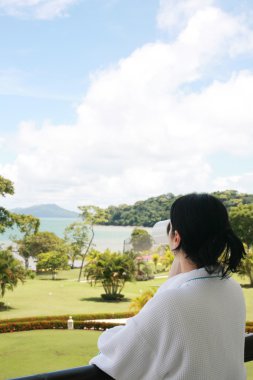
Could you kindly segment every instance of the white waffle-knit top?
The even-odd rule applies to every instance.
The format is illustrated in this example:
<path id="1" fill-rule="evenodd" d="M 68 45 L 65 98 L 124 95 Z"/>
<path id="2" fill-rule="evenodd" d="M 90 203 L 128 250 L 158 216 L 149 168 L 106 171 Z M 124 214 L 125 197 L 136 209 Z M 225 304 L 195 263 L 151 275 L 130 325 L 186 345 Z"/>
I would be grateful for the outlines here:
<path id="1" fill-rule="evenodd" d="M 217 272 L 209 275 L 204 268 L 177 275 L 169 279 L 161 286 L 156 294 L 142 309 L 137 315 L 129 319 L 126 325 L 112 328 L 101 334 L 98 341 L 99 354 L 90 361 L 112 377 L 117 380 L 246 380 L 244 360 L 245 304 L 241 286 L 231 278 L 220 279 Z"/>

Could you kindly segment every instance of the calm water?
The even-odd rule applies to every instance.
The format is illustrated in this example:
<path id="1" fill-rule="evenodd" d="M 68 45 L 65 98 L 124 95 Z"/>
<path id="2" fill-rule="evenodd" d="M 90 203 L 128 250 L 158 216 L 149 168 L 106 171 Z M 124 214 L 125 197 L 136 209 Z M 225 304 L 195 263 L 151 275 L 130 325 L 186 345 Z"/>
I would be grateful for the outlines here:
<path id="1" fill-rule="evenodd" d="M 95 247 L 99 250 L 104 250 L 108 248 L 115 251 L 122 251 L 123 249 L 124 240 L 129 238 L 134 227 L 103 226 L 95 226 L 94 229 L 95 233 L 94 240 Z M 40 231 L 48 231 L 53 232 L 60 237 L 63 237 L 64 233 L 64 229 L 70 224 L 78 220 L 77 219 L 67 218 L 40 218 Z M 0 235 L 0 242 L 6 242 L 11 241 L 11 236 L 21 237 L 22 236 L 17 229 L 13 228 L 14 229 L 7 230 L 4 234 Z M 151 228 L 145 228 L 146 230 L 151 231 Z"/>

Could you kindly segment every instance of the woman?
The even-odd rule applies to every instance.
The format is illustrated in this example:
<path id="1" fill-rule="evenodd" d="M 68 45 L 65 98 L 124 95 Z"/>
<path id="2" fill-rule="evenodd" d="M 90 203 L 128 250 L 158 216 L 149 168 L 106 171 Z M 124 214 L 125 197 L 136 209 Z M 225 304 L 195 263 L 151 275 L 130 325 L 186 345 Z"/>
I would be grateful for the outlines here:
<path id="1" fill-rule="evenodd" d="M 228 275 L 235 271 L 245 254 L 242 242 L 237 238 L 230 226 L 226 209 L 218 199 L 208 194 L 190 194 L 179 198 L 172 204 L 168 229 L 168 243 L 175 257 L 168 280 L 161 286 L 156 294 L 135 317 L 129 319 L 126 325 L 113 328 L 103 333 L 98 342 L 100 353 L 89 362 L 95 365 L 113 378 L 119 380 L 160 380 L 164 379 L 179 380 L 246 380 L 244 363 L 245 303 L 240 285 Z"/>

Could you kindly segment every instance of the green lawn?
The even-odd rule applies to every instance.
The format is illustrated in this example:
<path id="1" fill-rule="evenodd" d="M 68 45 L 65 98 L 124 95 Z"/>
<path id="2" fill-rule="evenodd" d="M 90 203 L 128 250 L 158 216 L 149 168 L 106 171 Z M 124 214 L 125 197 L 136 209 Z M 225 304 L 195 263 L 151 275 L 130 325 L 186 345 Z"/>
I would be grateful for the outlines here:
<path id="1" fill-rule="evenodd" d="M 7 311 L 0 311 L 0 319 L 7 318 L 31 316 L 50 315 L 85 313 L 106 312 L 127 311 L 130 303 L 131 299 L 139 295 L 140 291 L 144 290 L 152 286 L 158 286 L 166 279 L 156 279 L 150 281 L 127 283 L 123 291 L 128 300 L 124 302 L 103 302 L 99 294 L 104 293 L 102 286 L 91 287 L 88 283 L 76 281 L 78 271 L 74 270 L 59 273 L 58 280 L 53 281 L 46 277 L 42 277 L 32 280 L 27 280 L 24 285 L 19 285 L 13 292 L 7 291 L 4 299 L 5 303 L 10 305 L 11 309 Z"/>
<path id="2" fill-rule="evenodd" d="M 33 280 L 27 280 L 24 285 L 19 285 L 13 292 L 7 291 L 4 301 L 10 305 L 10 310 L 0 312 L 0 319 L 29 316 L 52 315 L 84 313 L 128 311 L 130 300 L 152 286 L 158 287 L 167 279 L 159 278 L 150 281 L 127 283 L 123 292 L 128 300 L 124 302 L 102 302 L 100 298 L 103 288 L 99 286 L 92 287 L 86 282 L 77 283 L 78 270 L 60 272 L 57 281 L 52 281 L 49 276 L 40 277 Z M 0 380 L 18 376 L 73 367 L 87 364 L 90 358 L 96 354 L 97 350 L 96 343 L 99 333 L 79 330 L 75 331 L 49 331 L 45 330 L 10 334 L 0 334 Z M 247 320 L 253 321 L 253 289 L 243 287 L 247 309 Z M 253 379 L 253 362 L 246 365 L 248 372 L 248 380 Z M 235 276 L 233 277 L 242 284 L 247 284 L 247 280 L 242 280 Z"/>
<path id="3" fill-rule="evenodd" d="M 0 345 L 0 380 L 6 380 L 10 378 L 32 374 L 76 367 L 88 364 L 89 360 L 97 353 L 97 340 L 100 332 L 77 330 L 72 331 L 62 330 L 42 330 L 38 331 L 24 332 L 9 334 L 1 334 Z M 253 362 L 246 365 L 247 371 L 247 379 L 250 380 L 253 378 Z"/>
<path id="4" fill-rule="evenodd" d="M 13 292 L 7 291 L 4 299 L 5 303 L 10 305 L 10 310 L 0 312 L 0 319 L 7 318 L 47 315 L 71 314 L 82 313 L 107 312 L 112 312 L 127 311 L 130 303 L 131 299 L 137 296 L 143 291 L 153 286 L 158 286 L 164 282 L 167 278 L 161 278 L 148 281 L 127 283 L 123 291 L 128 300 L 124 302 L 102 302 L 100 296 L 103 291 L 102 286 L 91 287 L 88 283 L 76 281 L 78 274 L 78 269 L 59 273 L 57 280 L 52 281 L 49 276 L 40 277 L 33 280 L 27 280 L 24 285 L 19 285 Z M 247 320 L 253 320 L 253 288 L 243 288 L 247 307 Z M 245 284 L 247 281 L 243 281 L 235 276 L 235 279 Z"/>
<path id="5" fill-rule="evenodd" d="M 253 288 L 251 288 L 243 287 L 243 291 L 245 299 L 246 305 L 246 319 L 249 321 L 253 321 Z M 233 275 L 234 279 L 239 282 L 242 286 L 246 285 L 247 287 L 248 283 L 248 280 L 244 278 L 245 279 L 243 279 L 236 275 Z M 252 378 L 253 380 L 253 377 Z"/>
<path id="6" fill-rule="evenodd" d="M 0 380 L 3 380 L 15 377 L 24 376 L 32 374 L 59 370 L 86 365 L 93 356 L 98 352 L 97 347 L 97 340 L 100 332 L 77 330 L 72 331 L 64 330 L 40 330 L 27 332 L 1 334 L 0 345 Z"/>
<path id="7" fill-rule="evenodd" d="M 249 362 L 251 363 L 246 363 L 247 376 L 247 380 L 252 380 L 253 378 L 253 362 Z"/>

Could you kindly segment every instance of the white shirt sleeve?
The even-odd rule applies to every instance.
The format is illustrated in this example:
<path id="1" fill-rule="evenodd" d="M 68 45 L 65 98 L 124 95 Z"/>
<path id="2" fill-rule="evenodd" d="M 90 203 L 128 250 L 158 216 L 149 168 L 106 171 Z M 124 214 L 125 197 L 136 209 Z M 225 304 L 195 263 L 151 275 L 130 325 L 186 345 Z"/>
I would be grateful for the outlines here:
<path id="1" fill-rule="evenodd" d="M 112 377 L 117 380 L 137 380 L 158 379 L 162 378 L 159 367 L 159 361 L 157 357 L 160 353 L 165 344 L 168 351 L 169 347 L 173 347 L 173 343 L 177 329 L 173 323 L 174 317 L 172 312 L 172 321 L 171 330 L 168 334 L 168 325 L 171 323 L 168 319 L 168 315 L 171 311 L 166 310 L 165 315 L 161 309 L 161 303 L 164 303 L 162 295 L 157 295 L 147 303 L 138 315 L 128 320 L 126 326 L 118 326 L 104 332 L 100 337 L 98 341 L 99 355 L 90 360 L 90 364 L 94 364 Z M 164 335 L 165 330 L 167 333 Z"/>
<path id="2" fill-rule="evenodd" d="M 143 363 L 150 363 L 150 365 L 154 367 L 154 363 L 152 349 L 146 341 L 143 335 L 137 327 L 133 319 L 131 319 L 126 326 L 119 326 L 105 331 L 100 337 L 98 341 L 98 347 L 100 351 L 100 354 L 92 359 L 89 364 L 94 364 L 115 379 L 125 380 L 136 379 L 140 380 L 143 379 L 148 379 L 145 376 L 147 372 L 147 368 Z M 154 374 L 153 379 L 158 377 Z"/>

